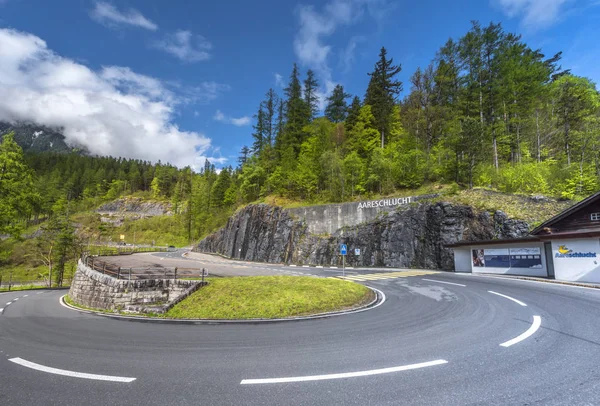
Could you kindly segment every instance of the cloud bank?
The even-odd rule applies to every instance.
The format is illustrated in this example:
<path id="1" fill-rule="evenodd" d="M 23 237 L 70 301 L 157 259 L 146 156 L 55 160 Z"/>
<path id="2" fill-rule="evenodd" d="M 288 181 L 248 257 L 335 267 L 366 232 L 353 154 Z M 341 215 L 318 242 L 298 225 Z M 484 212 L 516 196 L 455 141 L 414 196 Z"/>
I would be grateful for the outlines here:
<path id="1" fill-rule="evenodd" d="M 240 127 L 249 125 L 251 122 L 251 118 L 248 116 L 244 116 L 237 118 L 235 118 L 227 116 L 219 110 L 218 109 L 213 117 L 214 121 L 224 122 L 222 123 L 232 124 Z"/>
<path id="2" fill-rule="evenodd" d="M 212 49 L 212 45 L 207 39 L 200 35 L 195 35 L 191 32 L 186 30 L 179 30 L 172 34 L 166 35 L 164 39 L 154 43 L 155 47 L 164 51 L 172 55 L 185 62 L 194 62 L 208 60 L 211 56 L 208 51 Z"/>
<path id="3" fill-rule="evenodd" d="M 55 128 L 61 128 L 68 143 L 85 147 L 93 154 L 118 156 L 153 161 L 169 162 L 180 167 L 189 165 L 198 168 L 202 166 L 211 147 L 211 140 L 200 133 L 180 130 L 172 121 L 176 106 L 189 99 L 204 100 L 214 98 L 221 85 L 209 81 L 196 88 L 197 94 L 182 95 L 171 89 L 158 79 L 136 73 L 127 67 L 107 66 L 96 72 L 75 61 L 60 56 L 50 50 L 42 39 L 34 35 L 9 29 L 0 29 L 0 114 L 0 120 L 11 122 L 28 121 Z"/>
<path id="4" fill-rule="evenodd" d="M 101 2 L 96 2 L 95 7 L 90 13 L 91 17 L 102 24 L 109 26 L 117 26 L 128 25 L 142 28 L 154 31 L 158 29 L 157 25 L 145 17 L 138 11 L 134 9 L 130 9 L 126 11 L 119 11 L 116 7 L 109 3 L 100 1 Z"/>

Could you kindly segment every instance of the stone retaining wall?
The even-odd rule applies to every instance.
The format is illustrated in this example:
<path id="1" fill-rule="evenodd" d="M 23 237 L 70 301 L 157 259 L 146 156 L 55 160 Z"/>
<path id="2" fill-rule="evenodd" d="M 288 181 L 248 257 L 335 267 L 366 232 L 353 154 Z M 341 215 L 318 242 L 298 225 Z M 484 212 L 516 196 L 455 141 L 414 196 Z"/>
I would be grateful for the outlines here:
<path id="1" fill-rule="evenodd" d="M 81 260 L 79 262 L 70 287 L 69 296 L 76 304 L 91 308 L 107 310 L 121 310 L 142 313 L 163 313 L 201 287 L 203 283 L 199 281 L 168 279 L 120 280 L 93 270 L 85 265 Z"/>

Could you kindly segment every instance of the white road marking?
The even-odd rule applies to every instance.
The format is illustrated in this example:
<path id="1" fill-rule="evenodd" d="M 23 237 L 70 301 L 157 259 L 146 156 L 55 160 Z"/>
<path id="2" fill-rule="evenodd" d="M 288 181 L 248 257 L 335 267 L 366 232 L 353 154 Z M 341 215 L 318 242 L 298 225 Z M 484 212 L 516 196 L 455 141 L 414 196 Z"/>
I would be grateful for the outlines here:
<path id="1" fill-rule="evenodd" d="M 309 268 L 309 265 L 304 265 L 301 267 L 305 268 Z"/>
<path id="2" fill-rule="evenodd" d="M 422 278 L 422 280 L 427 281 L 439 283 L 453 285 L 464 287 L 466 287 L 466 285 L 462 284 L 455 283 L 442 281 L 437 280 L 433 280 L 424 278 Z"/>
<path id="3" fill-rule="evenodd" d="M 448 361 L 442 359 L 438 360 L 426 362 L 395 367 L 378 369 L 346 373 L 342 373 L 322 375 L 303 376 L 295 377 L 278 378 L 256 379 L 245 379 L 240 382 L 241 385 L 256 384 L 281 383 L 314 381 L 321 380 L 339 379 L 384 374 L 409 370 L 444 364 L 448 363 Z"/>
<path id="4" fill-rule="evenodd" d="M 332 266 L 329 268 L 334 269 L 338 269 L 338 267 L 336 266 Z"/>
<path id="5" fill-rule="evenodd" d="M 533 323 L 527 331 L 520 335 L 504 343 L 500 344 L 500 346 L 507 347 L 511 346 L 520 342 L 524 340 L 534 334 L 538 330 L 541 325 L 541 317 L 537 315 L 533 315 Z"/>
<path id="6" fill-rule="evenodd" d="M 0 308 L 0 314 L 2 314 L 4 310 L 4 308 Z"/>
<path id="7" fill-rule="evenodd" d="M 28 297 L 28 295 L 24 295 L 23 297 Z"/>
<path id="8" fill-rule="evenodd" d="M 323 266 L 316 266 L 316 268 L 323 268 Z"/>
<path id="9" fill-rule="evenodd" d="M 491 291 L 487 291 L 490 293 L 503 297 L 512 301 L 524 307 L 527 307 L 527 305 L 521 301 L 518 300 L 509 296 L 497 292 Z"/>
<path id="10" fill-rule="evenodd" d="M 12 362 L 21 365 L 25 367 L 44 372 L 59 375 L 85 379 L 107 381 L 128 383 L 136 380 L 136 378 L 113 376 L 92 374 L 77 372 L 49 367 L 34 363 L 17 357 L 8 360 Z"/>
<path id="11" fill-rule="evenodd" d="M 7 306 L 11 304 L 13 302 L 7 302 L 6 305 Z"/>
<path id="12" fill-rule="evenodd" d="M 291 267 L 295 267 L 298 265 L 292 264 L 288 265 Z"/>
<path id="13" fill-rule="evenodd" d="M 20 299 L 17 297 L 18 298 L 14 298 L 13 301 L 16 301 Z"/>

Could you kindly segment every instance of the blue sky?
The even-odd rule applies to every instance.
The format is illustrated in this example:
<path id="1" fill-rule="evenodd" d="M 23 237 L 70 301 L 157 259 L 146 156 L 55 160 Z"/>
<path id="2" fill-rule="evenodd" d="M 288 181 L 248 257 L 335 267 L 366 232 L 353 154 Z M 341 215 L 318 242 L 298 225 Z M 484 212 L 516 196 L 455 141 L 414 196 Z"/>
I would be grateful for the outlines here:
<path id="1" fill-rule="evenodd" d="M 201 167 L 206 157 L 220 166 L 235 165 L 242 145 L 251 145 L 252 117 L 267 90 L 272 86 L 280 93 L 289 76 L 293 62 L 297 62 L 304 73 L 309 67 L 316 71 L 324 96 L 338 83 L 343 84 L 348 92 L 363 96 L 371 70 L 382 45 L 402 68 L 401 77 L 406 93 L 409 89 L 409 78 L 418 66 L 426 66 L 449 37 L 458 38 L 469 29 L 471 20 L 502 22 L 506 30 L 521 33 L 530 46 L 541 49 L 548 56 L 563 50 L 563 67 L 572 69 L 574 73 L 599 81 L 600 32 L 600 0 L 524 0 L 402 1 L 398 0 L 258 1 L 221 1 L 217 2 L 146 0 L 95 1 L 91 0 L 0 0 L 0 120 L 19 121 L 35 120 L 46 125 L 63 127 L 69 142 L 86 146 L 91 152 Z"/>

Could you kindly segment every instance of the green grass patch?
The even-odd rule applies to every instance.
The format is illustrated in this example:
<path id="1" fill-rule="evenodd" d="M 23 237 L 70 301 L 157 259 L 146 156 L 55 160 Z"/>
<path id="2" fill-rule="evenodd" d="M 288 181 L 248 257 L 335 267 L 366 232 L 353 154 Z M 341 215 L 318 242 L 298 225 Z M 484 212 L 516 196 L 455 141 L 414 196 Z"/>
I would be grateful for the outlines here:
<path id="1" fill-rule="evenodd" d="M 257 318 L 272 319 L 306 315 L 346 309 L 367 303 L 374 298 L 374 292 L 362 285 L 334 279 L 286 276 L 257 276 L 255 277 L 239 277 L 211 278 L 210 283 L 176 305 L 165 314 L 167 318 L 212 319 L 252 319 Z"/>
<path id="2" fill-rule="evenodd" d="M 17 291 L 31 290 L 38 289 L 47 289 L 49 288 L 45 285 L 21 285 L 17 286 L 12 286 L 10 290 L 9 291 L 8 287 L 4 287 L 4 286 L 0 288 L 0 292 Z"/>

